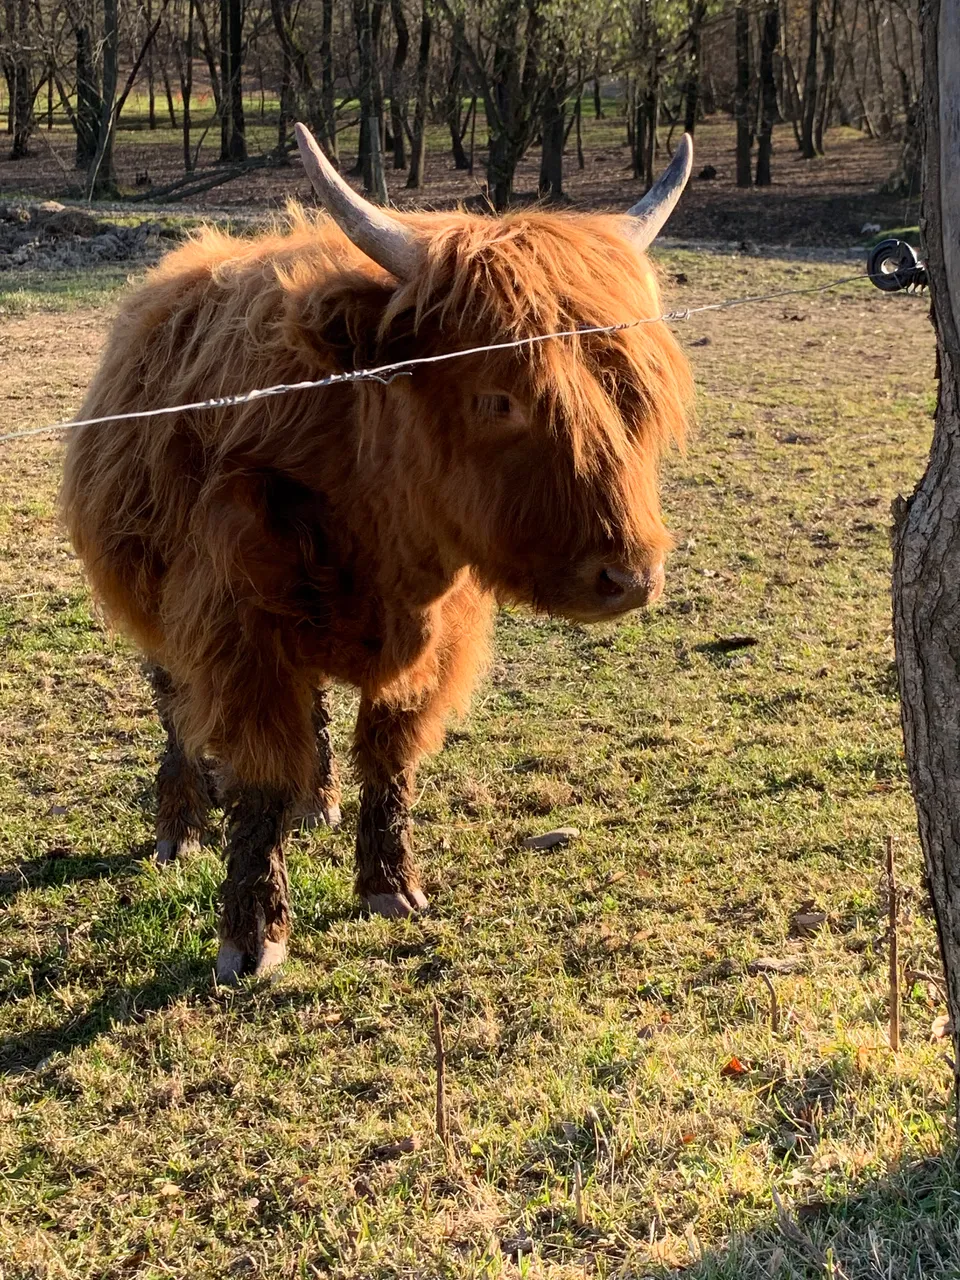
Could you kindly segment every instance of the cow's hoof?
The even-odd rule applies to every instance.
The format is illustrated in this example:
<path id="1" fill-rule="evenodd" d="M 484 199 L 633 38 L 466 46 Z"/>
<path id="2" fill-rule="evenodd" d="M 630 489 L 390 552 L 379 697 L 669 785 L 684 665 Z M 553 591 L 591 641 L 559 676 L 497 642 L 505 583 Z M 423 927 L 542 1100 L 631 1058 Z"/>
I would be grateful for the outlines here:
<path id="1" fill-rule="evenodd" d="M 157 839 L 155 843 L 154 861 L 159 866 L 164 866 L 179 858 L 188 857 L 200 852 L 200 841 L 197 836 L 191 835 L 178 840 L 168 839 Z"/>
<path id="2" fill-rule="evenodd" d="M 370 913 L 388 918 L 407 918 L 428 907 L 428 900 L 420 889 L 409 889 L 404 893 L 385 893 L 364 895 L 364 900 Z"/>
<path id="3" fill-rule="evenodd" d="M 215 968 L 217 984 L 222 985 L 234 985 L 247 975 L 259 978 L 267 976 L 285 961 L 287 954 L 287 944 L 285 940 L 265 942 L 259 958 L 255 959 L 231 942 L 224 939 L 220 945 Z"/>
<path id="4" fill-rule="evenodd" d="M 216 981 L 220 985 L 234 985 L 240 980 L 246 970 L 248 959 L 244 951 L 229 941 L 222 941 L 219 948 L 215 968 Z"/>
<path id="5" fill-rule="evenodd" d="M 321 805 L 316 809 L 304 813 L 295 820 L 301 831 L 308 832 L 314 831 L 321 826 L 325 826 L 335 831 L 341 824 L 342 816 L 339 804 L 333 804 L 328 806 Z"/>

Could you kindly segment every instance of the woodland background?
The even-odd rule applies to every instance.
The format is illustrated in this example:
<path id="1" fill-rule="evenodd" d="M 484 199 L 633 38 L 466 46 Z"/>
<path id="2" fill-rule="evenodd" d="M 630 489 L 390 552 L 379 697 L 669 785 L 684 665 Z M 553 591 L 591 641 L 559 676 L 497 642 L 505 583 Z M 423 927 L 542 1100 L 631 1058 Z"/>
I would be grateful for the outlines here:
<path id="1" fill-rule="evenodd" d="M 427 151 L 465 180 L 452 192 L 503 208 L 516 196 L 518 170 L 533 153 L 539 157 L 534 196 L 562 202 L 570 177 L 591 164 L 590 141 L 602 143 L 642 186 L 648 185 L 679 133 L 718 116 L 733 124 L 726 145 L 732 177 L 740 190 L 782 180 L 787 157 L 812 161 L 830 151 L 830 130 L 842 125 L 882 144 L 885 168 L 874 185 L 890 194 L 912 197 L 918 189 L 917 105 L 919 90 L 918 0 L 436 0 L 8 0 L 2 0 L 0 35 L 8 156 L 20 165 L 0 166 L 0 188 L 89 196 L 137 195 L 153 200 L 190 200 L 251 173 L 290 165 L 292 122 L 305 119 L 327 151 L 377 199 L 387 199 L 387 182 L 423 192 Z M 27 161 L 55 157 L 55 181 L 41 181 Z"/>

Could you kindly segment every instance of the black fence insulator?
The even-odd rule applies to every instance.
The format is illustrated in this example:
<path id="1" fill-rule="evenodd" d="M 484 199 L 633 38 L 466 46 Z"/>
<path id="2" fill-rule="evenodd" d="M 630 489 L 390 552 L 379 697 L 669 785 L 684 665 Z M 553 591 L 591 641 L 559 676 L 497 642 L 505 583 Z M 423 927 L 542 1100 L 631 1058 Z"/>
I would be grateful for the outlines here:
<path id="1" fill-rule="evenodd" d="M 917 292 L 927 287 L 928 281 L 926 264 L 920 260 L 914 248 L 905 241 L 891 237 L 881 242 L 871 250 L 867 264 L 867 273 L 876 287 L 887 293 L 905 290 Z"/>

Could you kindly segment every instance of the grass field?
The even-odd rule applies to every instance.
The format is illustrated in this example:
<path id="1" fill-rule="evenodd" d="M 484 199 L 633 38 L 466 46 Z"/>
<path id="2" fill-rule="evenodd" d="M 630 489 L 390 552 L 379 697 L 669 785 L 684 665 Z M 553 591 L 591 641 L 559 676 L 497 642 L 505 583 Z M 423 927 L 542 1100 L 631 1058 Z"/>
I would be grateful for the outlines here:
<path id="1" fill-rule="evenodd" d="M 954 1277 L 960 1274 L 960 1174 L 946 1136 L 951 1075 L 929 1029 L 940 1009 L 938 961 L 902 758 L 889 623 L 889 501 L 920 475 L 930 432 L 935 354 L 924 302 L 856 286 L 691 319 L 680 327 L 699 378 L 699 425 L 687 454 L 666 467 L 665 504 L 677 541 L 663 607 L 611 628 L 589 630 L 506 610 L 499 619 L 497 660 L 467 719 L 422 772 L 416 826 L 434 911 L 418 923 L 362 919 L 350 894 L 355 792 L 348 790 L 343 832 L 299 838 L 290 849 L 296 918 L 291 961 L 277 982 L 226 992 L 213 987 L 219 849 L 160 873 L 149 864 L 152 773 L 161 738 L 134 655 L 98 625 L 53 513 L 62 446 L 47 439 L 4 444 L 0 478 L 0 1274 L 7 1280 L 47 1277 L 550 1277 L 651 1277 L 680 1270 L 696 1280 L 814 1277 Z M 108 290 L 89 280 L 61 282 L 72 313 L 49 314 L 50 294 L 25 295 L 0 326 L 0 432 L 60 419 L 76 406 L 109 317 Z M 672 253 L 661 257 L 671 306 L 824 282 L 849 270 L 838 264 Z M 883 840 L 892 833 L 903 890 L 904 1044 L 888 1049 Z M 447 1036 L 448 1144 L 435 1131 L 434 1007 Z M 552 853 L 525 851 L 522 838 L 568 823 L 581 837 Z M 353 699 L 343 692 L 337 736 L 345 744 Z M 727 651 L 731 636 L 757 643 Z"/>

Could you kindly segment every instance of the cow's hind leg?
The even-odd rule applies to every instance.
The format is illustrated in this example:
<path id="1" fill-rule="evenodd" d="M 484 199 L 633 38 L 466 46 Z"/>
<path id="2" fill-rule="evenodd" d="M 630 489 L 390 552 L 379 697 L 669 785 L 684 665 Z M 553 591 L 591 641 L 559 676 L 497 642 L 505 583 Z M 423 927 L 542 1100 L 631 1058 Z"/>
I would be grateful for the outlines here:
<path id="1" fill-rule="evenodd" d="M 314 696 L 313 721 L 317 752 L 317 773 L 314 794 L 310 801 L 295 811 L 293 820 L 309 830 L 322 823 L 333 829 L 337 828 L 341 821 L 340 799 L 341 793 L 339 772 L 334 754 L 331 731 L 330 690 L 328 685 L 319 686 Z"/>
<path id="2" fill-rule="evenodd" d="M 204 763 L 188 756 L 181 745 L 173 718 L 172 707 L 175 690 L 171 677 L 165 669 L 155 664 L 147 664 L 143 669 L 153 691 L 154 701 L 166 735 L 166 743 L 156 779 L 156 832 L 155 855 L 157 863 L 164 864 L 198 849 L 211 799 L 211 784 Z"/>
<path id="3" fill-rule="evenodd" d="M 287 874 L 283 846 L 284 829 L 290 806 L 289 793 L 265 787 L 235 786 L 227 798 L 227 871 L 222 893 L 221 938 L 215 973 L 219 982 L 234 982 L 249 972 L 259 977 L 285 960 L 290 923 Z"/>

